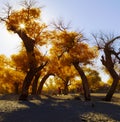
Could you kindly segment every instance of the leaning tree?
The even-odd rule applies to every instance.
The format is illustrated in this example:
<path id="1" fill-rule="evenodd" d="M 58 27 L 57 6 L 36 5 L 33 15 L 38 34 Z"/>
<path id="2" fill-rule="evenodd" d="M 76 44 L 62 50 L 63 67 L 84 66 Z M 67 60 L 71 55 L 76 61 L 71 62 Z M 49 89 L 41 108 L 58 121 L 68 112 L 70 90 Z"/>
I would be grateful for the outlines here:
<path id="1" fill-rule="evenodd" d="M 105 101 L 111 101 L 113 95 L 116 89 L 118 83 L 120 79 L 119 74 L 120 73 L 115 70 L 115 66 L 117 63 L 117 66 L 120 62 L 120 36 L 116 36 L 116 37 L 113 35 L 109 35 L 109 36 L 104 34 L 100 34 L 100 36 L 99 37 L 95 35 L 93 35 L 96 41 L 98 48 L 98 49 L 103 51 L 103 55 L 101 57 L 101 61 L 102 63 L 106 68 L 110 74 L 113 80 L 113 81 L 109 90 L 107 93 L 106 98 L 105 96 Z"/>
<path id="2" fill-rule="evenodd" d="M 37 64 L 37 63 L 34 50 L 35 49 L 35 45 L 38 43 L 40 44 L 42 39 L 45 37 L 45 31 L 44 31 L 47 26 L 44 23 L 40 22 L 41 10 L 40 8 L 34 7 L 35 4 L 36 3 L 31 0 L 25 0 L 22 2 L 22 6 L 23 8 L 19 10 L 13 11 L 11 6 L 9 4 L 5 5 L 7 6 L 5 12 L 6 16 L 4 17 L 5 16 L 0 17 L 0 21 L 3 22 L 5 22 L 8 32 L 9 31 L 16 33 L 21 38 L 26 50 L 27 55 L 29 64 L 29 69 L 23 83 L 22 92 L 21 97 L 20 95 L 20 100 L 26 100 L 28 95 L 28 90 L 30 85 L 33 78 L 39 70 L 43 68 L 46 64 L 47 63 L 43 63 L 42 65 Z"/>
<path id="3" fill-rule="evenodd" d="M 63 22 L 61 21 L 60 20 L 58 24 L 54 23 L 56 29 L 58 30 L 56 34 L 56 39 L 55 37 L 53 41 L 53 45 L 56 49 L 57 48 L 55 52 L 59 60 L 61 60 L 64 55 L 64 60 L 66 60 L 67 64 L 71 65 L 75 66 L 74 67 L 78 72 L 82 80 L 83 88 L 84 92 L 84 96 L 85 100 L 90 100 L 90 92 L 89 87 L 88 80 L 82 68 L 82 65 L 89 63 L 90 63 L 90 60 L 95 58 L 97 56 L 97 52 L 96 48 L 92 48 L 88 45 L 89 44 L 82 42 L 86 40 L 82 33 L 80 32 L 72 31 L 68 31 L 68 26 L 65 26 Z"/>

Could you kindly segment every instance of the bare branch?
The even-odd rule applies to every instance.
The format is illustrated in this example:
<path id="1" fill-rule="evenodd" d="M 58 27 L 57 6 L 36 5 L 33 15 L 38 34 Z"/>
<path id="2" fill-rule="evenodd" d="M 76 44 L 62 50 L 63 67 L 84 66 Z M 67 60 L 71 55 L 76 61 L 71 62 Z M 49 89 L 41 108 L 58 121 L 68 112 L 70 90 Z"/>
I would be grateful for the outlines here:
<path id="1" fill-rule="evenodd" d="M 68 30 L 70 27 L 69 28 L 70 24 L 69 22 L 68 25 L 65 25 L 62 19 L 60 19 L 59 18 L 58 23 L 52 22 L 54 23 L 52 23 L 55 28 L 56 29 L 62 31 Z"/>
<path id="2" fill-rule="evenodd" d="M 102 54 L 101 59 L 101 61 L 104 66 L 106 65 L 106 62 L 104 56 Z"/>
<path id="3" fill-rule="evenodd" d="M 100 45 L 100 41 L 98 41 L 98 39 L 97 35 L 93 34 L 92 35 L 96 42 L 97 46 L 99 50 L 102 49 L 104 48 Z"/>
<path id="4" fill-rule="evenodd" d="M 47 61 L 43 63 L 38 67 L 36 68 L 35 72 L 37 72 L 41 70 L 42 68 L 48 64 L 48 61 Z"/>
<path id="5" fill-rule="evenodd" d="M 120 62 L 120 56 L 119 58 L 120 52 L 118 52 L 118 53 L 113 50 L 112 49 L 111 54 L 115 55 L 115 56 Z"/>
<path id="6" fill-rule="evenodd" d="M 21 5 L 27 9 L 29 9 L 36 5 L 37 2 L 34 0 L 35 1 L 31 0 L 22 0 L 24 1 L 20 2 L 20 6 Z"/>
<path id="7" fill-rule="evenodd" d="M 2 21 L 6 22 L 6 18 L 4 18 L 0 17 L 0 23 Z"/>
<path id="8" fill-rule="evenodd" d="M 6 22 L 7 20 L 8 18 L 9 20 L 9 17 L 12 12 L 12 6 L 8 3 L 3 4 L 6 6 L 2 9 L 4 11 L 2 12 L 1 13 L 3 17 L 0 17 L 0 21 Z"/>
<path id="9" fill-rule="evenodd" d="M 118 36 L 114 38 L 109 41 L 108 40 L 108 44 L 107 42 L 105 46 L 107 47 L 111 46 L 109 45 L 115 41 L 115 40 L 120 39 L 120 36 Z"/>

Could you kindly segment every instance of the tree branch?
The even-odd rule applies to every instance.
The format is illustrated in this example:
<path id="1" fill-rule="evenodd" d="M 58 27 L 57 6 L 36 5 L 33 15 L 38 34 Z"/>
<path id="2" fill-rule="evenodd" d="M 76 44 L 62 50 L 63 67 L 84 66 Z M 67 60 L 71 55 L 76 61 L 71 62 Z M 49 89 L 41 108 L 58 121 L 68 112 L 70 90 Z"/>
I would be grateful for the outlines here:
<path id="1" fill-rule="evenodd" d="M 105 47 L 107 47 L 108 48 L 110 44 L 114 42 L 116 40 L 120 38 L 120 36 L 118 36 L 112 39 L 108 42 L 106 43 Z"/>

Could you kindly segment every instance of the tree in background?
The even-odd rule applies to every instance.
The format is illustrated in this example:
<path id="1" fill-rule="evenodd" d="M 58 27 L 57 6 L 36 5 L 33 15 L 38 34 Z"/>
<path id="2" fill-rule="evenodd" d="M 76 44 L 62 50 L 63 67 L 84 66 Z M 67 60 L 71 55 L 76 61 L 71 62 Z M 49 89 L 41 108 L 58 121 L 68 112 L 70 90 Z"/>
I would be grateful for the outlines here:
<path id="1" fill-rule="evenodd" d="M 94 92 L 98 90 L 101 86 L 102 82 L 101 84 L 101 79 L 98 72 L 95 70 L 88 68 L 86 68 L 85 66 L 84 71 L 87 77 L 90 88 L 91 91 Z"/>
<path id="2" fill-rule="evenodd" d="M 80 66 L 80 64 L 85 64 L 89 62 L 89 61 L 97 56 L 97 52 L 96 48 L 90 48 L 88 44 L 83 42 L 85 39 L 82 33 L 77 32 L 73 31 L 68 31 L 68 26 L 67 28 L 61 20 L 58 24 L 54 23 L 55 27 L 58 31 L 55 33 L 56 35 L 53 40 L 52 42 L 54 47 L 53 49 L 57 48 L 56 49 L 55 55 L 58 57 L 58 60 L 62 59 L 62 56 L 67 56 L 64 59 L 68 65 L 74 65 L 74 66 L 78 72 L 82 80 L 83 85 L 84 93 L 85 100 L 90 100 L 90 92 L 87 78 L 84 73 L 84 72 Z"/>
<path id="3" fill-rule="evenodd" d="M 3 55 L 0 55 L 0 85 L 1 83 L 0 88 L 0 93 L 16 93 L 16 94 L 20 93 L 21 89 L 20 91 L 22 85 L 22 81 L 23 81 L 25 75 L 24 72 L 20 71 L 21 70 L 16 69 L 16 67 L 11 59 L 8 58 Z"/>
<path id="4" fill-rule="evenodd" d="M 90 60 L 95 59 L 93 58 L 97 57 L 97 52 L 96 48 L 92 47 L 94 48 L 89 47 L 88 44 L 82 43 L 84 42 L 80 43 L 82 42 L 77 42 L 73 48 L 71 49 L 70 54 L 72 58 L 72 62 L 74 66 L 80 75 L 80 76 L 82 80 L 83 87 L 85 100 L 89 100 L 91 99 L 90 96 L 90 92 L 88 80 L 85 74 L 83 68 L 82 70 L 82 65 L 90 63 Z"/>

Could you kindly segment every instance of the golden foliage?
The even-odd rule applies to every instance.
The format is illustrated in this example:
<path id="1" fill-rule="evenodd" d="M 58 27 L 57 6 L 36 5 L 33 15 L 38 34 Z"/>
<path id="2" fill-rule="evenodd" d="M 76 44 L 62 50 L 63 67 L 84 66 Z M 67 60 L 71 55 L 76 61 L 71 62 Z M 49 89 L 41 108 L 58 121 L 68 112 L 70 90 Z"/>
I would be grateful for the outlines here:
<path id="1" fill-rule="evenodd" d="M 96 48 L 95 47 L 91 48 L 87 45 L 89 44 L 78 42 L 80 43 L 76 43 L 70 51 L 70 54 L 71 56 L 74 61 L 84 62 L 84 63 L 89 61 L 90 60 L 95 58 L 95 56 L 96 58 L 98 54 Z"/>
<path id="2" fill-rule="evenodd" d="M 31 38 L 34 39 L 36 43 L 40 41 L 41 41 L 42 36 L 39 35 L 44 35 L 45 37 L 45 33 L 43 34 L 41 34 L 46 27 L 47 27 L 45 23 L 40 23 L 39 19 L 40 19 L 41 10 L 38 8 L 32 8 L 28 9 L 24 9 L 17 11 L 13 11 L 9 17 L 6 23 L 7 28 L 8 30 L 16 33 L 16 32 L 21 31 L 21 35 L 23 31 L 24 32 Z"/>
<path id="3" fill-rule="evenodd" d="M 11 60 L 3 55 L 0 55 L 0 85 L 1 83 L 0 88 L 0 93 L 9 93 L 14 92 L 14 87 L 15 89 L 14 83 L 19 83 L 17 84 L 21 85 L 25 75 L 24 73 L 16 69 L 16 67 L 12 61 L 13 60 Z"/>
<path id="4" fill-rule="evenodd" d="M 8 29 L 9 30 L 11 26 L 11 25 L 15 27 L 16 29 L 20 29 L 19 26 L 22 22 L 23 23 L 27 26 L 25 27 L 29 26 L 30 23 L 36 19 L 38 19 L 40 15 L 40 9 L 34 8 L 30 8 L 32 9 L 23 9 L 19 11 L 13 11 L 9 17 L 7 23 L 6 22 Z"/>

